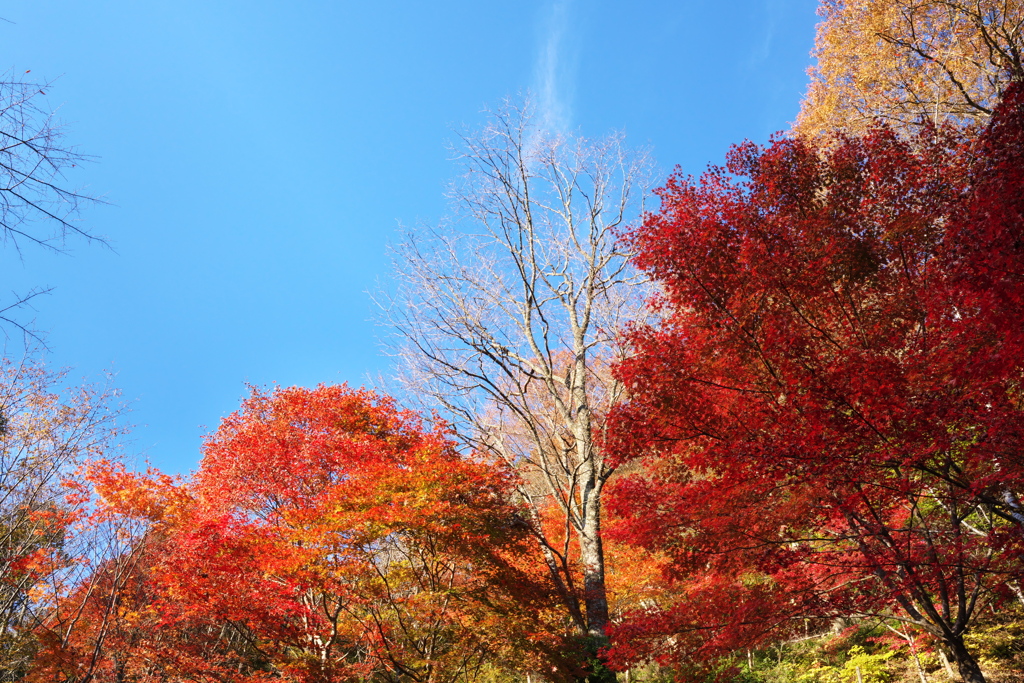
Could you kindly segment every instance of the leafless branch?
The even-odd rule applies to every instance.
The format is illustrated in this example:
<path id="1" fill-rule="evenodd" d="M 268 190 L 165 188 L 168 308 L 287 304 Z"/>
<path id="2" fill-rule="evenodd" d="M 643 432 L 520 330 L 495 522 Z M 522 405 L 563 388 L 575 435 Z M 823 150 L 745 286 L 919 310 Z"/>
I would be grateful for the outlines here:
<path id="1" fill-rule="evenodd" d="M 627 320 L 642 318 L 649 286 L 632 267 L 616 233 L 642 214 L 653 174 L 647 154 L 628 151 L 618 134 L 599 141 L 551 134 L 537 127 L 528 105 L 511 105 L 492 113 L 490 124 L 479 134 L 463 135 L 454 150 L 465 171 L 450 188 L 455 217 L 437 227 L 408 230 L 393 251 L 396 287 L 376 298 L 395 333 L 390 342 L 406 392 L 453 423 L 469 449 L 507 463 L 520 472 L 524 497 L 538 520 L 549 512 L 545 500 L 559 508 L 567 526 L 580 543 L 588 629 L 600 628 L 608 611 L 592 601 L 604 598 L 600 521 L 600 491 L 613 471 L 595 440 L 608 409 L 623 397 L 623 387 L 611 376 L 610 367 L 623 352 L 616 336 Z M 559 543 L 545 537 L 538 522 L 538 533 L 554 577 L 568 593 L 573 583 Z M 582 616 L 571 604 L 569 612 Z"/>

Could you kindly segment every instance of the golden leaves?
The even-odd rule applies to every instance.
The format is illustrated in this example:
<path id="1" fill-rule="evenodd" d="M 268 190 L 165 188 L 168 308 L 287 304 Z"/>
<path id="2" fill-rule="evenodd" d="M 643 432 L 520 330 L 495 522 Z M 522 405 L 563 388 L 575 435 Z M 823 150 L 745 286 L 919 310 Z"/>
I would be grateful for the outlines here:
<path id="1" fill-rule="evenodd" d="M 811 83 L 795 125 L 796 132 L 814 135 L 837 129 L 860 134 L 878 119 L 900 130 L 926 122 L 949 123 L 973 130 L 986 122 L 1007 83 L 1024 79 L 1022 56 L 1024 49 L 1024 1 L 1012 0 L 823 0 L 819 12 L 825 19 L 819 24 L 814 55 L 819 63 L 810 69 Z"/>

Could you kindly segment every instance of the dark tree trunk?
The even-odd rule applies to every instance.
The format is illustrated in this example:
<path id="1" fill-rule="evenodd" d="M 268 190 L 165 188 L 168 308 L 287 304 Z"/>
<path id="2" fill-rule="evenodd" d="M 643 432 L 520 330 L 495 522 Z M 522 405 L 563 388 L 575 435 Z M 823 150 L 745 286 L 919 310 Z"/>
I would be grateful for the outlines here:
<path id="1" fill-rule="evenodd" d="M 986 683 L 985 678 L 976 660 L 965 647 L 962 636 L 957 636 L 952 638 L 946 639 L 947 644 L 949 645 L 961 677 L 965 683 Z"/>

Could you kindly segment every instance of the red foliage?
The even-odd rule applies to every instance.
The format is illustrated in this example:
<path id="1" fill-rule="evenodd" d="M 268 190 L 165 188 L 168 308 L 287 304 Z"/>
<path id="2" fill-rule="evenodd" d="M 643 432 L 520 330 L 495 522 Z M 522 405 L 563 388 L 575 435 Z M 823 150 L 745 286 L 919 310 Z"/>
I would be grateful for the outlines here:
<path id="1" fill-rule="evenodd" d="M 663 207 L 629 235 L 640 266 L 663 285 L 657 326 L 633 329 L 634 357 L 617 369 L 633 398 L 614 418 L 610 440 L 623 458 L 648 458 L 648 474 L 622 483 L 613 501 L 614 511 L 633 520 L 626 533 L 636 542 L 670 550 L 682 597 L 638 615 L 617 630 L 611 657 L 621 663 L 652 655 L 683 665 L 755 644 L 797 619 L 899 612 L 967 658 L 961 639 L 981 605 L 1004 595 L 1007 580 L 1020 575 L 1021 524 L 1015 497 L 1024 483 L 1024 423 L 1019 404 L 1024 111 L 1019 90 L 1011 90 L 980 145 L 972 149 L 948 132 L 929 130 L 909 142 L 882 128 L 822 151 L 801 139 L 779 139 L 763 149 L 749 143 L 733 148 L 725 168 L 713 168 L 696 182 L 676 174 L 660 192 Z"/>
<path id="2" fill-rule="evenodd" d="M 390 398 L 341 386 L 321 386 L 312 390 L 294 388 L 254 394 L 206 441 L 204 459 L 192 482 L 178 482 L 154 473 L 145 476 L 98 468 L 92 475 L 111 515 L 146 521 L 150 531 L 134 548 L 141 558 L 131 579 L 96 594 L 116 597 L 89 602 L 77 637 L 44 655 L 36 680 L 54 680 L 88 661 L 102 680 L 108 671 L 137 680 L 300 681 L 387 679 L 440 682 L 474 674 L 482 662 L 513 658 L 537 667 L 564 646 L 557 636 L 536 634 L 550 597 L 545 584 L 519 565 L 540 566 L 538 561 L 521 562 L 533 550 L 517 508 L 508 502 L 503 474 L 459 454 L 443 430 L 425 430 L 414 414 L 398 410 Z"/>

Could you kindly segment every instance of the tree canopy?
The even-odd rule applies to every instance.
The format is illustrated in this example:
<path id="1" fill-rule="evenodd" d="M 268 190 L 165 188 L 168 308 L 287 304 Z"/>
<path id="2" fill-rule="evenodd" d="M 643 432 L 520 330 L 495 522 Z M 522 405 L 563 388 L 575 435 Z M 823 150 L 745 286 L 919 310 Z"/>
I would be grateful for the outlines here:
<path id="1" fill-rule="evenodd" d="M 1022 521 L 1017 495 L 1024 484 L 1019 396 L 1019 294 L 1024 96 L 1012 87 L 978 145 L 952 132 L 928 129 L 909 141 L 882 127 L 820 149 L 804 138 L 779 139 L 763 149 L 749 143 L 733 148 L 726 168 L 714 168 L 696 181 L 676 174 L 660 192 L 663 207 L 628 235 L 640 265 L 663 285 L 657 325 L 635 327 L 630 340 L 636 353 L 618 368 L 633 398 L 617 416 L 616 438 L 623 458 L 651 458 L 650 475 L 634 477 L 619 489 L 617 508 L 634 519 L 627 533 L 652 547 L 671 548 L 676 573 L 691 585 L 677 603 L 639 614 L 616 631 L 624 641 L 612 651 L 627 659 L 650 651 L 681 663 L 703 651 L 708 656 L 763 641 L 803 619 L 872 614 L 907 621 L 939 639 L 954 653 L 965 681 L 984 680 L 962 640 L 980 609 L 1019 592 Z M 740 601 L 742 609 L 710 611 L 720 601 Z"/>
<path id="2" fill-rule="evenodd" d="M 823 0 L 818 9 L 824 20 L 819 24 L 814 54 L 818 62 L 808 70 L 812 80 L 795 127 L 803 134 L 816 134 L 837 129 L 862 133 L 879 120 L 897 129 L 912 128 L 924 122 L 951 123 L 978 130 L 988 121 L 1007 85 L 1024 80 L 1024 4 L 1018 0 Z"/>
<path id="3" fill-rule="evenodd" d="M 503 472 L 460 456 L 443 430 L 426 431 L 412 414 L 398 410 L 389 398 L 340 386 L 255 392 L 206 442 L 202 465 L 191 482 L 130 473 L 118 467 L 95 467 L 92 476 L 109 514 L 143 520 L 149 525 L 132 550 L 143 553 L 130 578 L 116 586 L 117 602 L 113 616 L 100 600 L 87 601 L 87 620 L 74 639 L 44 653 L 39 675 L 68 676 L 101 649 L 95 670 L 146 681 L 182 676 L 238 681 L 293 680 L 455 681 L 476 679 L 487 664 L 510 659 L 570 675 L 572 663 L 561 661 L 558 634 L 536 634 L 552 599 L 543 576 L 533 576 L 528 527 L 509 497 Z"/>

